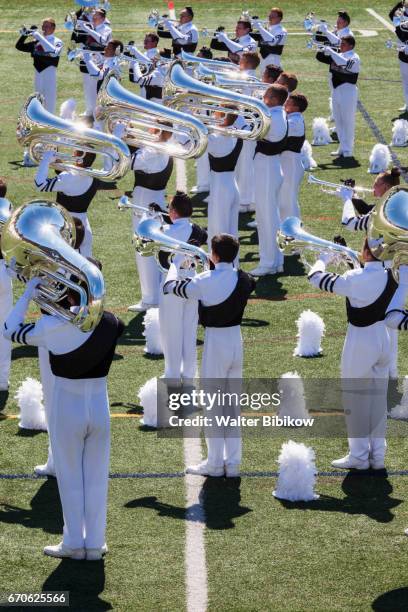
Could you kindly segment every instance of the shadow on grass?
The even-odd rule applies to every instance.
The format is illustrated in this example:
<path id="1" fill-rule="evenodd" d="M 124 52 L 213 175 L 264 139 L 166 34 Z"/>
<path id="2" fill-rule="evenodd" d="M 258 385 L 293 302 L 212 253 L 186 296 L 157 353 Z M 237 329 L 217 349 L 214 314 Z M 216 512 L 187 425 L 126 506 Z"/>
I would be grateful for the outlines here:
<path id="1" fill-rule="evenodd" d="M 373 601 L 371 608 L 376 612 L 406 612 L 408 609 L 408 587 L 400 587 L 402 588 L 394 589 L 383 594 Z"/>
<path id="2" fill-rule="evenodd" d="M 343 158 L 345 157 L 334 157 L 331 163 L 320 163 L 318 168 L 323 170 L 327 169 L 342 168 L 346 169 L 361 167 L 361 165 L 359 161 L 353 157 Z"/>
<path id="3" fill-rule="evenodd" d="M 250 299 L 255 299 L 271 298 L 282 299 L 286 296 L 287 292 L 283 287 L 278 274 L 270 275 L 259 277 L 257 281 L 255 292 L 251 294 Z"/>
<path id="4" fill-rule="evenodd" d="M 112 610 L 111 603 L 102 600 L 99 596 L 104 590 L 105 586 L 105 569 L 103 560 L 90 562 L 67 559 L 63 559 L 58 566 L 45 581 L 42 587 L 42 591 L 69 591 L 69 609 L 79 612 L 93 610 Z M 46 611 L 51 608 L 45 608 Z"/>
<path id="5" fill-rule="evenodd" d="M 143 335 L 144 328 L 143 325 L 143 320 L 146 313 L 142 312 L 136 315 L 126 326 L 124 332 L 120 338 L 118 342 L 118 346 L 125 345 L 145 344 L 146 341 Z"/>
<path id="6" fill-rule="evenodd" d="M 61 534 L 63 527 L 62 514 L 58 490 L 57 482 L 55 478 L 48 478 L 40 487 L 31 500 L 30 505 L 30 509 L 22 508 L 6 504 L 0 504 L 0 523 L 11 524 L 18 524 L 31 529 L 42 529 L 44 532 L 52 534 Z"/>
<path id="7" fill-rule="evenodd" d="M 268 326 L 271 324 L 268 321 L 256 319 L 244 318 L 241 323 L 241 326 L 246 327 L 252 327 L 257 328 L 261 327 Z"/>
<path id="8" fill-rule="evenodd" d="M 284 500 L 278 500 L 286 509 L 316 510 L 326 512 L 340 512 L 353 515 L 364 515 L 380 523 L 388 523 L 394 519 L 394 514 L 390 511 L 402 503 L 401 499 L 393 499 L 390 495 L 394 489 L 388 479 L 387 471 L 383 470 L 375 472 L 350 472 L 344 479 L 342 483 L 342 489 L 345 495 L 342 499 L 324 495 L 312 502 L 291 502 Z"/>

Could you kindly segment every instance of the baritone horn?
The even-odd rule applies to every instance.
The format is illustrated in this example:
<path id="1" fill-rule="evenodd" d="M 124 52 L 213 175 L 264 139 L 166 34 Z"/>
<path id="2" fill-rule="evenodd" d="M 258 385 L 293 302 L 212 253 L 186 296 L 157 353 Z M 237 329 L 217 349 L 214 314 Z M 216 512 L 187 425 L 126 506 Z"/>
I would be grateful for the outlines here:
<path id="1" fill-rule="evenodd" d="M 75 226 L 71 215 L 61 206 L 52 202 L 41 200 L 36 200 L 23 205 L 14 211 L 5 225 L 1 235 L 1 247 L 6 264 L 15 272 L 28 279 L 39 276 L 41 282 L 37 288 L 34 300 L 45 311 L 75 325 L 83 332 L 92 331 L 102 318 L 105 292 L 103 277 L 99 269 L 73 248 L 75 237 Z M 75 291 L 79 298 L 78 312 L 74 313 L 61 302 L 68 290 Z"/>
<path id="2" fill-rule="evenodd" d="M 325 253 L 333 256 L 332 263 L 338 271 L 342 268 L 346 270 L 350 268 L 360 268 L 360 263 L 359 254 L 350 248 L 337 243 L 320 238 L 311 234 L 303 229 L 301 220 L 296 217 L 288 217 L 283 221 L 277 234 L 277 243 L 279 248 L 284 255 L 289 256 L 299 253 L 303 262 L 308 269 L 312 267 L 320 254 Z"/>
<path id="3" fill-rule="evenodd" d="M 269 130 L 271 120 L 266 105 L 261 101 L 245 95 L 212 86 L 201 82 L 189 76 L 184 70 L 181 62 L 175 61 L 171 66 L 167 74 L 163 92 L 164 96 L 163 102 L 165 106 L 179 110 L 199 118 L 208 128 L 209 132 L 216 132 L 238 138 L 254 140 L 264 138 Z M 238 115 L 244 119 L 247 129 L 236 129 L 231 126 L 227 127 L 221 126 L 221 121 L 214 116 L 215 112 Z M 231 109 L 227 108 L 230 103 Z"/>
<path id="4" fill-rule="evenodd" d="M 113 181 L 124 176 L 130 167 L 130 152 L 126 144 L 116 137 L 61 118 L 48 112 L 42 104 L 43 97 L 38 94 L 33 94 L 28 98 L 19 115 L 17 129 L 17 140 L 23 146 L 28 148 L 30 155 L 35 162 L 39 163 L 45 151 L 55 148 L 57 159 L 51 163 L 52 167 L 62 171 L 64 170 L 73 171 L 107 181 Z M 78 151 L 83 155 L 88 152 L 96 154 L 97 158 L 100 162 L 100 168 L 78 166 L 76 162 L 80 159 Z M 105 169 L 105 161 L 109 162 L 109 168 Z"/>
<path id="5" fill-rule="evenodd" d="M 208 130 L 199 119 L 185 113 L 164 106 L 136 95 L 124 88 L 113 74 L 109 74 L 105 79 L 98 94 L 96 114 L 98 119 L 104 120 L 106 128 L 111 134 L 118 122 L 127 125 L 123 139 L 132 146 L 148 146 L 162 152 L 178 158 L 185 159 L 202 156 L 207 146 Z M 170 131 L 173 135 L 170 141 L 160 142 L 158 133 L 151 133 L 152 129 Z"/>
<path id="6" fill-rule="evenodd" d="M 364 187 L 352 185 L 353 184 L 347 185 L 346 180 L 343 184 L 341 183 L 334 183 L 317 178 L 311 174 L 309 174 L 307 183 L 321 186 L 322 191 L 329 194 L 334 195 L 343 187 L 350 187 L 354 192 L 367 193 L 372 193 L 372 189 Z M 326 186 L 332 189 L 325 189 Z"/>

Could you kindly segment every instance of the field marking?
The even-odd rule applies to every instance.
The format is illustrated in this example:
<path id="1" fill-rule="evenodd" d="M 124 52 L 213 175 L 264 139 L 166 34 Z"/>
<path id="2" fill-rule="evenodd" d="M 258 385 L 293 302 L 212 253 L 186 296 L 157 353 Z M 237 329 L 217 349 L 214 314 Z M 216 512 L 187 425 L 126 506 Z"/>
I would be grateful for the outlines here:
<path id="1" fill-rule="evenodd" d="M 395 28 L 391 25 L 389 21 L 388 21 L 371 8 L 367 8 L 366 11 L 385 26 L 386 28 L 394 33 L 395 33 Z"/>

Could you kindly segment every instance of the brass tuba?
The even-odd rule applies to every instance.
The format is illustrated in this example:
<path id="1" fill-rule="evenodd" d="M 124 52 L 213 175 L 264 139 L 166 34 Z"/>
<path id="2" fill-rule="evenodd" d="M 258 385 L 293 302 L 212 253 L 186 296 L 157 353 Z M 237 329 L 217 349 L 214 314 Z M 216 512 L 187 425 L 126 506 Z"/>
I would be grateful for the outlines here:
<path id="1" fill-rule="evenodd" d="M 33 94 L 28 98 L 19 115 L 17 129 L 17 140 L 23 147 L 28 147 L 30 155 L 38 164 L 46 149 L 56 149 L 57 159 L 50 164 L 56 169 L 72 171 L 108 181 L 113 181 L 123 176 L 130 168 L 130 152 L 126 144 L 116 137 L 61 118 L 48 112 L 42 104 L 42 97 L 38 94 Z M 77 158 L 72 153 L 79 150 L 84 153 L 88 152 L 95 153 L 101 160 L 101 168 L 97 169 L 93 167 L 83 168 L 76 165 Z M 106 170 L 103 166 L 103 160 L 109 160 L 110 168 Z"/>
<path id="2" fill-rule="evenodd" d="M 166 78 L 164 92 L 164 104 L 169 107 L 177 109 L 199 118 L 208 128 L 210 132 L 216 132 L 238 138 L 254 140 L 264 138 L 269 130 L 271 120 L 267 106 L 261 101 L 244 95 L 205 84 L 189 76 L 184 70 L 181 62 L 176 61 L 171 65 Z M 236 129 L 232 126 L 223 127 L 213 113 L 218 111 L 227 114 L 239 114 L 245 121 L 247 129 Z M 227 108 L 231 102 L 231 111 Z"/>
<path id="3" fill-rule="evenodd" d="M 138 146 L 148 146 L 169 155 L 183 159 L 187 159 L 200 156 L 206 151 L 208 131 L 200 120 L 185 113 L 177 111 L 141 97 L 125 89 L 113 74 L 108 74 L 103 83 L 98 94 L 96 114 L 98 119 L 105 120 L 105 126 L 108 132 L 113 132 L 115 126 L 118 122 L 126 124 L 125 140 L 129 145 Z M 157 135 L 149 132 L 149 128 L 162 129 L 173 133 L 173 138 L 166 142 L 160 142 Z M 163 126 L 160 122 L 169 122 L 172 126 Z"/>
<path id="4" fill-rule="evenodd" d="M 103 311 L 105 290 L 103 276 L 99 269 L 73 248 L 75 237 L 75 226 L 71 215 L 61 206 L 52 202 L 41 200 L 36 200 L 24 204 L 14 211 L 4 227 L 1 236 L 1 247 L 6 264 L 15 272 L 26 278 L 39 277 L 41 281 L 34 299 L 45 311 L 77 326 L 84 332 L 92 331 L 100 321 Z M 75 291 L 79 296 L 80 303 L 76 314 L 59 302 L 65 297 L 68 289 Z"/>

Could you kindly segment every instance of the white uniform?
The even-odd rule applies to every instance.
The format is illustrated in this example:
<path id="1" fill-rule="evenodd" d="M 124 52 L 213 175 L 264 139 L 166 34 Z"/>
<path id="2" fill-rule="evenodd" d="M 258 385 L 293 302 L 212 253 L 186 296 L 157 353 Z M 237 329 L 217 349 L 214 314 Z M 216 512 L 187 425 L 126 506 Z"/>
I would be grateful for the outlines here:
<path id="1" fill-rule="evenodd" d="M 94 28 L 88 24 L 84 24 L 82 28 L 83 31 L 87 32 L 89 38 L 89 42 L 88 46 L 91 51 L 95 49 L 98 52 L 103 52 L 104 48 L 112 38 L 112 30 L 105 21 Z M 98 80 L 87 72 L 83 72 L 83 84 L 86 109 L 86 115 L 93 116 L 96 104 L 97 94 L 97 84 Z"/>
<path id="2" fill-rule="evenodd" d="M 282 52 L 287 38 L 287 31 L 280 23 L 273 25 L 269 25 L 267 29 L 263 27 L 262 22 L 256 22 L 256 26 L 262 38 L 262 41 L 273 47 L 282 47 L 281 53 Z M 281 66 L 281 54 L 275 53 L 269 53 L 266 57 L 261 59 L 261 72 L 269 65 Z"/>
<path id="3" fill-rule="evenodd" d="M 349 436 L 350 457 L 364 461 L 370 459 L 379 462 L 383 461 L 386 447 L 385 436 L 386 425 L 387 387 L 391 358 L 390 351 L 391 345 L 388 330 L 383 319 L 366 326 L 357 326 L 349 322 L 343 350 L 341 363 L 342 387 L 345 392 L 345 410 L 351 410 L 346 417 Z M 352 308 L 361 309 L 374 304 L 383 293 L 389 280 L 388 273 L 381 262 L 367 262 L 363 268 L 350 271 L 341 276 L 325 272 L 325 263 L 319 259 L 309 272 L 309 280 L 314 286 L 323 290 L 347 297 Z M 351 379 L 361 379 L 357 383 Z M 364 317 L 370 316 L 365 312 Z"/>
<path id="4" fill-rule="evenodd" d="M 195 25 L 191 21 L 183 24 L 180 24 L 176 27 L 173 23 L 169 21 L 165 21 L 164 24 L 169 31 L 173 39 L 173 47 L 175 54 L 178 55 L 177 46 L 183 47 L 191 45 L 197 45 L 199 36 L 198 31 Z M 175 44 L 177 48 L 174 48 Z"/>
<path id="5" fill-rule="evenodd" d="M 254 167 L 254 156 L 256 144 L 255 140 L 243 140 L 243 146 L 238 161 L 235 172 L 237 185 L 239 194 L 239 198 L 240 210 L 244 212 L 247 210 L 254 210 L 255 206 L 255 190 Z M 243 94 L 251 97 L 252 93 L 250 89 L 243 89 Z M 250 76 L 256 76 L 256 70 L 247 70 L 246 73 Z"/>
<path id="6" fill-rule="evenodd" d="M 304 169 L 302 161 L 301 148 L 304 141 L 305 131 L 304 119 L 302 113 L 298 112 L 287 114 L 288 126 L 288 142 L 287 147 L 281 155 L 281 164 L 283 177 L 283 181 L 279 193 L 279 210 L 281 221 L 283 221 L 290 216 L 301 217 L 298 199 L 300 186 L 304 175 Z"/>
<path id="7" fill-rule="evenodd" d="M 228 50 L 231 52 L 239 55 L 245 52 L 255 52 L 257 48 L 257 43 L 249 34 L 239 37 L 236 41 L 232 41 L 225 32 L 221 31 L 222 32 L 217 32 L 217 37 L 218 41 L 224 43 Z"/>
<path id="8" fill-rule="evenodd" d="M 137 82 L 134 72 L 134 68 L 135 64 L 139 67 L 139 61 L 144 62 L 159 58 L 159 53 L 157 47 L 146 50 L 144 50 L 144 53 L 140 52 L 135 46 L 131 54 L 136 60 L 129 65 L 129 78 L 131 82 Z M 144 98 L 146 98 L 146 91 L 145 86 L 139 83 L 140 85 L 140 95 Z M 140 72 L 140 77 L 144 77 L 143 76 Z"/>
<path id="9" fill-rule="evenodd" d="M 259 152 L 255 156 L 255 192 L 256 216 L 259 245 L 260 267 L 276 272 L 283 268 L 283 254 L 279 251 L 276 241 L 276 234 L 280 226 L 279 204 L 278 200 L 279 192 L 283 179 L 280 154 L 267 155 Z M 287 123 L 286 112 L 282 106 L 270 107 L 271 125 L 266 140 L 273 145 L 284 140 L 287 133 Z"/>
<path id="10" fill-rule="evenodd" d="M 131 63 L 130 68 L 130 81 L 139 84 L 140 88 L 140 95 L 145 98 L 157 103 L 162 103 L 162 90 L 167 72 L 167 68 L 164 66 L 156 67 L 148 76 L 143 76 L 140 69 L 139 63 L 136 61 Z M 158 95 L 153 95 L 157 93 Z"/>
<path id="11" fill-rule="evenodd" d="M 12 282 L 10 276 L 8 275 L 4 260 L 0 258 L 0 325 L 2 330 L 3 325 L 13 306 Z M 8 385 L 11 366 L 11 356 L 12 346 L 10 340 L 6 339 L 1 333 L 0 340 L 0 386 L 6 388 Z"/>

